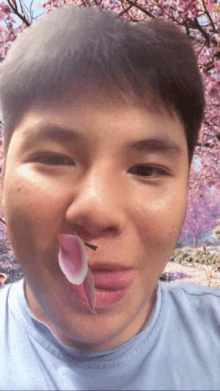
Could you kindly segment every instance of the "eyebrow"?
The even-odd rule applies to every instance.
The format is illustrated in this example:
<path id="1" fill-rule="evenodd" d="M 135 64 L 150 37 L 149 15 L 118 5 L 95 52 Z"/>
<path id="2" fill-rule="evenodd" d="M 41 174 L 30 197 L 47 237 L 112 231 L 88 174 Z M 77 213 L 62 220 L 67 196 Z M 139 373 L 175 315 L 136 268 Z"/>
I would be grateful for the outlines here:
<path id="1" fill-rule="evenodd" d="M 176 157 L 182 154 L 183 152 L 182 148 L 176 143 L 168 138 L 167 136 L 157 136 L 159 137 L 155 137 L 147 139 L 139 140 L 135 142 L 129 143 L 128 146 L 133 150 L 139 152 L 149 152 L 154 151 L 160 153 L 164 155 L 172 155 L 172 157 Z"/>
<path id="2" fill-rule="evenodd" d="M 81 132 L 76 130 L 56 125 L 48 124 L 42 124 L 32 128 L 28 129 L 23 132 L 23 136 L 27 139 L 27 143 L 30 144 L 34 142 L 40 138 L 51 140 L 56 140 L 69 143 L 79 141 L 86 138 Z M 178 144 L 171 140 L 166 136 L 161 136 L 129 142 L 126 144 L 126 148 L 139 152 L 145 153 L 154 151 L 160 153 L 164 155 L 172 155 L 172 157 L 176 157 L 182 154 L 183 150 Z"/>
<path id="3" fill-rule="evenodd" d="M 79 132 L 75 130 L 64 127 L 63 127 L 56 125 L 49 124 L 47 125 L 40 125 L 36 126 L 33 128 L 28 129 L 23 132 L 23 137 L 28 139 L 27 140 L 28 144 L 33 142 L 40 138 L 51 140 L 56 140 L 60 141 L 69 142 L 79 141 L 80 139 L 84 138 L 83 135 Z"/>

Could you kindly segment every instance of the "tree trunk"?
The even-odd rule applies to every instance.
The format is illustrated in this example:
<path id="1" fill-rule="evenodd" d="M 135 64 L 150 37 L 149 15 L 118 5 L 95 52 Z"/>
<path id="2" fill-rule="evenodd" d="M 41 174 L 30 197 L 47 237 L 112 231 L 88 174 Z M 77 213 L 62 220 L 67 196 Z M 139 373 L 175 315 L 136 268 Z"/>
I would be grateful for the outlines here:
<path id="1" fill-rule="evenodd" d="M 195 234 L 193 241 L 194 247 L 196 247 L 197 243 L 197 238 Z"/>

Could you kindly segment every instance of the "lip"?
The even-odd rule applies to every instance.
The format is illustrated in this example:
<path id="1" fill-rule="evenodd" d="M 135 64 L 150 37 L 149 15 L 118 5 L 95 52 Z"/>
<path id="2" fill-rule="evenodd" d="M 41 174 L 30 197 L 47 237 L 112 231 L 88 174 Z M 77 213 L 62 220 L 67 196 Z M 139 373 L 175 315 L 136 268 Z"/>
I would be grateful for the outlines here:
<path id="1" fill-rule="evenodd" d="M 118 271 L 100 270 L 92 271 L 95 286 L 96 298 L 96 305 L 102 305 L 106 306 L 117 302 L 123 298 L 126 294 L 131 286 L 133 281 L 137 277 L 137 272 L 133 269 L 127 269 L 125 270 Z M 68 283 L 68 288 L 83 305 L 84 303 L 87 307 L 87 301 L 83 292 L 82 285 L 78 286 Z"/>
<path id="2" fill-rule="evenodd" d="M 95 287 L 96 299 L 96 305 L 94 306 L 104 305 L 104 306 L 115 303 L 122 299 L 125 296 L 131 285 L 130 283 L 126 288 L 123 289 L 111 290 Z M 73 293 L 76 299 L 87 308 L 87 301 L 83 292 L 82 287 L 83 286 L 76 286 L 70 283 L 68 285 L 69 291 Z"/>
<path id="3" fill-rule="evenodd" d="M 119 290 L 127 288 L 137 276 L 137 272 L 135 270 L 131 269 L 127 269 L 127 270 L 116 271 L 102 270 L 93 270 L 92 273 L 94 281 L 95 287 L 99 289 L 114 290 Z"/>
<path id="4" fill-rule="evenodd" d="M 88 265 L 91 271 L 112 271 L 112 272 L 116 271 L 120 271 L 135 270 L 131 267 L 128 267 L 117 264 L 114 264 L 109 262 L 105 262 L 101 261 L 102 262 L 91 263 L 88 259 Z"/>
<path id="5" fill-rule="evenodd" d="M 131 285 L 131 284 L 126 287 L 126 288 L 118 290 L 110 290 L 95 288 L 96 296 L 96 305 L 104 305 L 104 306 L 115 303 L 122 299 L 125 296 Z"/>

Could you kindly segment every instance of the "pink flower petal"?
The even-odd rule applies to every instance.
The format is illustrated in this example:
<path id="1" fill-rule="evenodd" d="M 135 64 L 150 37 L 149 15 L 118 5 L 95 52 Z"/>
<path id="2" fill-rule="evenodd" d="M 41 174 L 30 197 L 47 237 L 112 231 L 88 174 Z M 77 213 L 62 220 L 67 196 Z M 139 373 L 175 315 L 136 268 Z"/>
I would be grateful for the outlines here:
<path id="1" fill-rule="evenodd" d="M 79 237 L 71 235 L 59 235 L 58 238 L 60 242 L 60 249 L 58 257 L 59 264 L 61 269 L 71 283 L 76 285 L 80 285 L 84 280 L 87 274 L 88 269 L 86 252 L 83 241 Z"/>
<path id="2" fill-rule="evenodd" d="M 65 275 L 68 280 L 73 284 L 78 286 L 82 284 L 83 291 L 86 297 L 88 304 L 90 310 L 96 315 L 95 306 L 95 288 L 92 273 L 88 267 L 85 246 L 82 240 L 78 236 L 72 235 L 66 235 L 62 234 L 58 236 L 60 244 L 60 248 L 58 258 L 59 265 L 62 271 Z"/>
<path id="3" fill-rule="evenodd" d="M 3 21 L 5 19 L 5 15 L 3 11 L 0 11 L 0 21 Z"/>
<path id="4" fill-rule="evenodd" d="M 208 4 L 207 5 L 208 11 L 210 14 L 211 16 L 213 11 L 214 0 L 208 0 Z"/>
<path id="5" fill-rule="evenodd" d="M 95 307 L 95 303 L 96 299 L 95 289 L 93 277 L 91 270 L 88 267 L 88 271 L 85 279 L 83 283 L 83 288 L 91 311 L 96 315 L 98 315 L 97 314 L 94 307 Z"/>

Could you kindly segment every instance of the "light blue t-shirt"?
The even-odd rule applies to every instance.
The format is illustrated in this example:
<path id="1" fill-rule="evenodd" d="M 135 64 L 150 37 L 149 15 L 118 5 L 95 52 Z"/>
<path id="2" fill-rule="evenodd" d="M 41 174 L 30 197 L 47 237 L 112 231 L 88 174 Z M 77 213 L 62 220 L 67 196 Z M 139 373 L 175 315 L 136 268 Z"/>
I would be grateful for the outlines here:
<path id="1" fill-rule="evenodd" d="M 141 332 L 126 343 L 112 350 L 89 353 L 80 352 L 61 343 L 44 323 L 36 320 L 28 306 L 25 297 L 23 287 L 23 280 L 4 286 L 0 291 L 0 390 L 164 390 L 220 390 L 220 290 L 183 283 L 174 286 L 158 281 L 157 302 L 151 319 Z"/>

